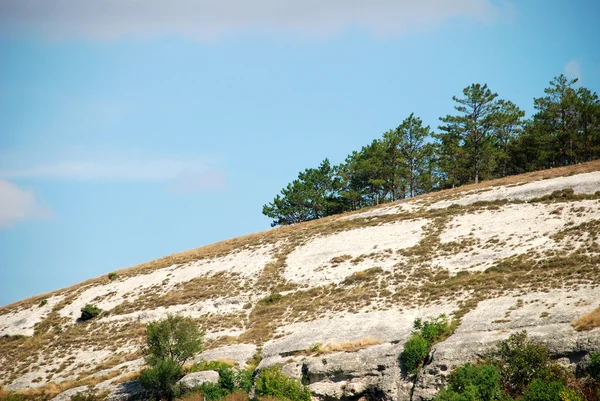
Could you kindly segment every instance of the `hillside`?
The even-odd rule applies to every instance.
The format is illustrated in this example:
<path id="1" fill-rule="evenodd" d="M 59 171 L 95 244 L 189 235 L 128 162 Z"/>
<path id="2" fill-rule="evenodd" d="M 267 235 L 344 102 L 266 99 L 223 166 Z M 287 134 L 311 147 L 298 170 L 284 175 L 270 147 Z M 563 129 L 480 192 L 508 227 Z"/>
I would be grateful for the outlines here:
<path id="1" fill-rule="evenodd" d="M 88 281 L 0 308 L 0 384 L 9 390 L 40 389 L 56 392 L 89 384 L 113 390 L 114 384 L 131 380 L 144 364 L 140 352 L 146 323 L 176 312 L 195 318 L 206 331 L 206 351 L 196 360 L 228 359 L 243 364 L 261 356 L 259 368 L 281 362 L 284 372 L 310 382 L 311 393 L 320 399 L 367 398 L 399 400 L 431 399 L 452 367 L 473 359 L 512 333 L 524 330 L 551 349 L 553 357 L 574 365 L 590 352 L 600 350 L 600 328 L 576 332 L 570 322 L 600 306 L 600 161 L 585 164 L 536 172 L 434 193 L 381 206 L 237 238 L 163 258 Z M 432 360 L 414 383 L 404 377 L 397 359 L 416 319 L 436 316 L 442 313 L 461 320 L 453 335 L 436 345 Z M 81 307 L 91 303 L 101 307 L 103 314 L 89 322 L 78 322 Z M 327 351 L 318 356 L 307 351 L 321 343 Z"/>

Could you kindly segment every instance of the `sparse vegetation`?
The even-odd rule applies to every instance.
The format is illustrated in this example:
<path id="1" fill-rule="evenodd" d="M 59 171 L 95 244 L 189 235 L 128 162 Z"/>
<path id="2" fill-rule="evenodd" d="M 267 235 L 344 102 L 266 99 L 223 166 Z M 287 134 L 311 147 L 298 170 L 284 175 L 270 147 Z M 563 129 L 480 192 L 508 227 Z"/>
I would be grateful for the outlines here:
<path id="1" fill-rule="evenodd" d="M 46 299 L 42 299 L 39 304 L 38 306 L 41 307 L 45 306 L 46 304 L 47 306 L 48 300 Z"/>
<path id="2" fill-rule="evenodd" d="M 113 280 L 114 280 L 118 278 L 118 274 L 116 272 L 112 272 L 108 274 L 108 279 L 112 281 Z"/>

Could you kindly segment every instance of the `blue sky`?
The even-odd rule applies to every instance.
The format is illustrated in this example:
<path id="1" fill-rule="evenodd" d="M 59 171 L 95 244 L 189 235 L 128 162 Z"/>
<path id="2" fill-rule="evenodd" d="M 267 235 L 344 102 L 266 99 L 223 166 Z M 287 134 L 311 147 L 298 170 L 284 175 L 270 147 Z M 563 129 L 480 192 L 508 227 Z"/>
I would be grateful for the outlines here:
<path id="1" fill-rule="evenodd" d="M 314 167 L 327 156 L 335 164 L 414 112 L 435 129 L 440 116 L 453 112 L 452 98 L 473 82 L 487 83 L 500 97 L 514 101 L 531 116 L 534 97 L 541 96 L 550 79 L 564 72 L 592 90 L 600 92 L 600 4 L 596 1 L 550 1 L 428 0 L 419 2 L 380 0 L 365 2 L 342 0 L 258 0 L 254 1 L 150 0 L 141 2 L 54 0 L 2 0 L 0 12 L 0 306 L 162 256 L 252 232 L 268 229 L 270 220 L 261 214 L 262 207 L 303 168 Z"/>

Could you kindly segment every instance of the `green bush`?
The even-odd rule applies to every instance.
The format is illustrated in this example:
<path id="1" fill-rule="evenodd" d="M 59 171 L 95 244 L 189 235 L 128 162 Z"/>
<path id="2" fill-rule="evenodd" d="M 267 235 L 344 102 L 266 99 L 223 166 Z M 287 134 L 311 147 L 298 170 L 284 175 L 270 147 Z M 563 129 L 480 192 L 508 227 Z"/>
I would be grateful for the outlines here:
<path id="1" fill-rule="evenodd" d="M 41 307 L 45 306 L 46 304 L 47 306 L 48 300 L 46 299 L 42 299 L 39 304 L 38 306 Z"/>
<path id="2" fill-rule="evenodd" d="M 145 352 L 146 361 L 150 367 L 143 371 L 140 380 L 143 387 L 151 391 L 154 396 L 159 399 L 164 398 L 172 400 L 174 396 L 180 392 L 175 383 L 181 378 L 183 371 L 182 365 L 195 354 L 201 352 L 204 334 L 198 328 L 193 319 L 177 315 L 168 314 L 166 318 L 147 325 L 146 347 Z"/>
<path id="3" fill-rule="evenodd" d="M 591 354 L 590 363 L 588 368 L 589 374 L 599 385 L 600 383 L 600 351 Z"/>
<path id="4" fill-rule="evenodd" d="M 222 387 L 221 387 L 219 383 L 212 383 L 208 382 L 202 384 L 201 387 L 202 394 L 203 394 L 206 401 L 215 401 L 220 400 L 227 396 L 230 393 Z"/>
<path id="5" fill-rule="evenodd" d="M 540 379 L 534 379 L 529 385 L 526 391 L 520 399 L 522 401 L 562 401 L 561 394 L 565 389 L 563 383 L 555 381 L 547 383 Z"/>
<path id="6" fill-rule="evenodd" d="M 108 274 L 108 279 L 112 281 L 113 280 L 117 278 L 118 276 L 116 272 L 112 272 Z"/>
<path id="7" fill-rule="evenodd" d="M 419 333 L 413 333 L 404 345 L 403 351 L 401 357 L 405 365 L 407 371 L 411 374 L 415 374 L 428 355 L 430 348 L 429 342 Z"/>
<path id="8" fill-rule="evenodd" d="M 432 345 L 451 334 L 452 328 L 445 314 L 442 314 L 437 317 L 424 321 L 420 319 L 415 319 L 413 326 L 415 330 L 405 344 L 401 357 L 409 374 L 415 374 L 428 356 Z"/>
<path id="9" fill-rule="evenodd" d="M 497 351 L 491 355 L 496 361 L 502 375 L 502 386 L 508 393 L 513 395 L 522 394 L 531 382 L 536 379 L 542 379 L 548 382 L 556 379 L 560 379 L 559 374 L 554 368 L 550 366 L 550 358 L 548 348 L 535 342 L 528 338 L 526 331 L 513 334 L 506 340 L 499 343 Z"/>
<path id="10" fill-rule="evenodd" d="M 414 329 L 419 330 L 421 334 L 428 342 L 431 346 L 441 338 L 449 333 L 450 325 L 447 318 L 445 314 L 442 314 L 435 318 L 432 318 L 426 321 L 422 321 L 421 319 L 416 319 L 413 325 Z"/>
<path id="11" fill-rule="evenodd" d="M 163 397 L 168 400 L 172 400 L 174 395 L 176 382 L 178 381 L 182 374 L 182 367 L 172 359 L 167 359 L 163 361 L 159 361 L 151 367 L 144 370 L 141 375 L 139 380 L 143 387 L 150 390 L 160 401 Z"/>
<path id="12" fill-rule="evenodd" d="M 147 346 L 145 350 L 146 360 L 149 365 L 154 365 L 158 362 L 170 359 L 181 366 L 196 354 L 202 352 L 202 346 L 204 333 L 199 330 L 193 319 L 177 315 L 169 314 L 166 318 L 158 321 L 147 324 L 147 334 L 146 338 Z"/>
<path id="13" fill-rule="evenodd" d="M 221 399 L 234 391 L 240 390 L 246 393 L 250 393 L 253 383 L 253 372 L 245 369 L 234 369 L 227 363 L 216 361 L 206 362 L 204 361 L 200 364 L 195 365 L 198 369 L 192 371 L 209 370 L 217 370 L 219 373 L 219 379 L 218 383 L 205 383 L 200 388 L 204 395 L 207 401 L 212 401 Z"/>
<path id="14" fill-rule="evenodd" d="M 236 388 L 248 393 L 251 391 L 253 384 L 253 371 L 241 369 L 236 372 L 235 378 L 235 382 Z"/>
<path id="15" fill-rule="evenodd" d="M 102 311 L 100 308 L 95 305 L 91 304 L 86 304 L 85 307 L 81 308 L 81 313 L 80 320 L 82 321 L 86 321 L 91 319 L 99 315 Z"/>
<path id="16" fill-rule="evenodd" d="M 277 302 L 282 299 L 282 295 L 278 293 L 273 293 L 261 300 L 263 302 L 267 304 L 272 304 Z"/>
<path id="17" fill-rule="evenodd" d="M 441 391 L 434 401 L 448 401 L 453 400 L 476 401 L 498 401 L 506 399 L 504 398 L 500 385 L 501 376 L 499 370 L 494 366 L 488 364 L 480 365 L 474 365 L 468 363 L 455 369 L 450 375 L 447 389 Z"/>
<path id="18" fill-rule="evenodd" d="M 255 389 L 257 395 L 273 397 L 280 400 L 301 401 L 311 401 L 311 396 L 308 388 L 298 381 L 286 376 L 281 371 L 278 365 L 272 367 L 263 369 L 260 373 L 256 381 Z"/>

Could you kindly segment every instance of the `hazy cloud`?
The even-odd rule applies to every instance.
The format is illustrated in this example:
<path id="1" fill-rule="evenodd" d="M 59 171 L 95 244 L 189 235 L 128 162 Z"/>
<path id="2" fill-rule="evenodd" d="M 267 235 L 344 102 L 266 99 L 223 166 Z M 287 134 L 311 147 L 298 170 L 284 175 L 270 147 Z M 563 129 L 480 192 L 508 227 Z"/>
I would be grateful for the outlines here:
<path id="1" fill-rule="evenodd" d="M 163 183 L 169 188 L 175 188 L 188 191 L 199 190 L 221 190 L 225 188 L 225 174 L 219 167 L 219 160 L 206 156 L 186 157 L 168 156 L 159 156 L 137 152 L 112 151 L 86 151 L 80 149 L 75 156 L 72 151 L 62 155 L 50 161 L 40 162 L 35 156 L 19 154 L 18 162 L 10 166 L 0 166 L 0 178 L 11 179 L 26 179 L 92 181 L 146 182 Z M 5 159 L 10 160 L 9 154 Z"/>
<path id="2" fill-rule="evenodd" d="M 411 29 L 436 26 L 449 19 L 456 18 L 488 22 L 510 13 L 514 8 L 507 2 L 500 5 L 490 0 L 330 0 L 152 0 L 3 0 L 0 4 L 0 28 L 4 34 L 38 34 L 50 39 L 80 38 L 109 39 L 124 37 L 146 37 L 160 35 L 178 35 L 200 40 L 211 40 L 230 33 L 253 31 L 272 31 L 287 32 L 304 36 L 326 36 L 339 33 L 349 28 L 358 28 L 376 35 L 399 35 Z"/>
<path id="3" fill-rule="evenodd" d="M 6 180 L 0 179 L 0 228 L 6 228 L 12 226 L 16 221 L 37 218 L 43 218 L 51 216 L 53 212 L 49 208 L 40 206 L 37 201 L 34 192 L 31 190 L 24 189 L 17 185 Z"/>
<path id="4" fill-rule="evenodd" d="M 211 170 L 195 174 L 191 173 L 186 173 L 182 174 L 175 179 L 174 182 L 167 187 L 170 190 L 176 192 L 219 192 L 227 189 L 225 172 L 220 170 Z"/>
<path id="5" fill-rule="evenodd" d="M 572 79 L 575 78 L 581 80 L 582 77 L 581 72 L 581 68 L 579 62 L 576 60 L 570 60 L 565 66 L 563 72 L 567 77 Z"/>

